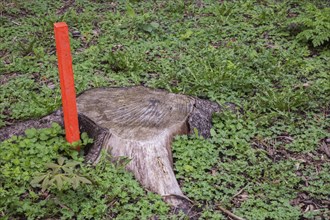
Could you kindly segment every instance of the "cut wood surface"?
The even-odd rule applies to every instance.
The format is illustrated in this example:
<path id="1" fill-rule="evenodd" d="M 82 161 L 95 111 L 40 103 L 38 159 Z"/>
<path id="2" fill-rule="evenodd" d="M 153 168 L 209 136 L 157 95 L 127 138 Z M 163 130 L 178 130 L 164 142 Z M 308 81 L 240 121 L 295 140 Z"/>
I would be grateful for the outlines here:
<path id="1" fill-rule="evenodd" d="M 159 194 L 171 205 L 182 208 L 186 207 L 189 200 L 182 192 L 174 174 L 171 143 L 175 135 L 186 134 L 190 133 L 196 128 L 201 136 L 208 137 L 210 133 L 212 114 L 220 110 L 220 106 L 214 102 L 184 95 L 170 93 L 164 90 L 157 90 L 140 86 L 124 88 L 97 88 L 88 90 L 77 96 L 77 103 L 79 115 L 79 125 L 81 132 L 87 132 L 94 141 L 86 156 L 86 162 L 96 164 L 100 157 L 100 150 L 104 149 L 111 155 L 112 161 L 126 156 L 130 161 L 126 167 L 146 189 Z M 13 125 L 0 130 L 0 134 L 6 138 L 13 134 L 18 135 L 22 134 L 26 128 L 31 127 L 41 128 L 49 126 L 54 121 L 64 125 L 60 115 L 61 111 L 57 111 L 39 120 L 32 120 Z"/>

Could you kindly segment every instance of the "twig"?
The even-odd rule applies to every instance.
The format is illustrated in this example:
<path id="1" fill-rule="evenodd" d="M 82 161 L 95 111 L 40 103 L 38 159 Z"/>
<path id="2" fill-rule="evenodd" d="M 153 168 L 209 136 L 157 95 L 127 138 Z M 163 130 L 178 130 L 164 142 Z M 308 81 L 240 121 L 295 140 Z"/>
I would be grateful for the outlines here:
<path id="1" fill-rule="evenodd" d="M 192 205 L 187 212 L 188 213 L 190 213 L 195 206 L 196 205 Z"/>
<path id="2" fill-rule="evenodd" d="M 66 209 L 70 211 L 72 211 L 72 209 L 67 206 L 63 204 L 56 198 L 54 198 L 54 200 L 61 208 Z"/>
<path id="3" fill-rule="evenodd" d="M 230 217 L 236 220 L 244 220 L 244 219 L 234 214 L 228 210 L 219 205 L 217 205 L 217 208 L 221 211 L 226 214 Z"/>
<path id="4" fill-rule="evenodd" d="M 118 201 L 117 199 L 113 199 L 108 205 L 107 203 L 107 207 L 110 207 Z"/>
<path id="5" fill-rule="evenodd" d="M 14 21 L 10 21 L 13 23 L 19 26 L 20 26 L 20 23 Z"/>
<path id="6" fill-rule="evenodd" d="M 173 197 L 171 196 L 182 198 L 180 199 L 184 199 L 188 201 L 193 204 L 195 203 L 187 197 L 183 195 L 173 194 L 168 194 L 166 195 L 162 195 L 162 197 Z"/>
<path id="7" fill-rule="evenodd" d="M 305 208 L 304 213 L 310 210 L 310 205 L 307 205 L 306 210 Z"/>
<path id="8" fill-rule="evenodd" d="M 203 212 L 197 212 L 193 215 L 190 215 L 189 218 L 192 219 L 194 218 L 192 217 L 194 217 L 201 214 Z"/>
<path id="9" fill-rule="evenodd" d="M 242 193 L 247 186 L 248 185 L 245 186 L 241 189 L 233 196 L 232 197 L 231 199 L 233 199 Z"/>
<path id="10" fill-rule="evenodd" d="M 280 135 L 282 136 L 273 137 L 275 138 L 270 137 L 268 138 L 264 138 L 264 141 L 268 141 L 273 140 L 282 139 L 280 138 L 285 139 L 291 141 L 291 142 L 294 141 L 294 138 L 293 138 L 289 136 Z"/>
<path id="11" fill-rule="evenodd" d="M 278 136 L 275 138 L 279 139 L 277 138 L 281 138 L 291 141 L 291 142 L 294 141 L 294 138 L 287 136 Z"/>

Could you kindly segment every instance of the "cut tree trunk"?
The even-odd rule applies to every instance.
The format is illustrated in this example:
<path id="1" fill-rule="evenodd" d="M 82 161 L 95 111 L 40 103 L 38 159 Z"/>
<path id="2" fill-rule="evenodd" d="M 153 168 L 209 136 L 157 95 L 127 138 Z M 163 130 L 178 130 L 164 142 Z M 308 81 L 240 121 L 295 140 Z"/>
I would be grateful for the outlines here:
<path id="1" fill-rule="evenodd" d="M 201 135 L 208 137 L 211 126 L 211 121 L 212 113 L 220 110 L 218 105 L 209 101 L 199 99 L 192 97 L 171 93 L 161 90 L 154 90 L 139 86 L 138 87 L 122 88 L 99 88 L 85 91 L 77 98 L 78 112 L 82 114 L 95 123 L 99 129 L 94 136 L 98 143 L 93 146 L 86 157 L 86 160 L 93 163 L 97 162 L 100 156 L 100 150 L 105 149 L 109 152 L 113 159 L 126 157 L 131 160 L 126 167 L 145 188 L 163 196 L 165 201 L 174 206 L 180 207 L 185 203 L 181 198 L 185 198 L 175 177 L 173 170 L 171 143 L 175 135 L 183 134 L 187 134 L 195 127 Z"/>
<path id="2" fill-rule="evenodd" d="M 197 129 L 199 134 L 204 137 L 209 137 L 212 124 L 212 113 L 220 111 L 220 105 L 210 101 L 188 96 L 170 93 L 166 91 L 150 89 L 142 86 L 123 88 L 99 88 L 88 90 L 78 96 L 77 101 L 79 116 L 79 124 L 81 132 L 87 132 L 90 137 L 94 139 L 94 143 L 88 150 L 86 157 L 86 162 L 96 164 L 100 158 L 100 153 L 103 148 L 111 155 L 112 160 L 120 159 L 125 156 L 131 160 L 126 167 L 145 188 L 162 196 L 166 202 L 176 207 L 182 208 L 187 205 L 187 199 L 182 192 L 174 174 L 171 143 L 175 135 L 188 134 Z M 59 111 L 38 120 L 32 120 L 11 126 L 0 130 L 0 140 L 8 137 L 13 134 L 18 135 L 22 134 L 26 128 L 31 127 L 41 128 L 50 126 L 53 121 L 63 124 Z"/>

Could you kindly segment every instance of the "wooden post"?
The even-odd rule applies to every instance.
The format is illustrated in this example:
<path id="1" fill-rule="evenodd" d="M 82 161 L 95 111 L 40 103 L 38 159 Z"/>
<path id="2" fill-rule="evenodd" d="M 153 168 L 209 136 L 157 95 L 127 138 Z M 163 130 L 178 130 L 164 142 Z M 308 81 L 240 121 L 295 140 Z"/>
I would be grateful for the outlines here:
<path id="1" fill-rule="evenodd" d="M 62 97 L 62 101 L 64 117 L 64 123 L 66 135 L 66 140 L 70 143 L 72 143 L 80 140 L 80 134 L 79 130 L 78 119 L 74 81 L 72 65 L 72 59 L 70 49 L 70 42 L 69 38 L 68 27 L 65 22 L 54 23 L 54 28 L 56 45 L 56 49 L 58 61 L 58 66 L 60 78 L 60 84 Z M 76 149 L 79 150 L 79 147 Z"/>

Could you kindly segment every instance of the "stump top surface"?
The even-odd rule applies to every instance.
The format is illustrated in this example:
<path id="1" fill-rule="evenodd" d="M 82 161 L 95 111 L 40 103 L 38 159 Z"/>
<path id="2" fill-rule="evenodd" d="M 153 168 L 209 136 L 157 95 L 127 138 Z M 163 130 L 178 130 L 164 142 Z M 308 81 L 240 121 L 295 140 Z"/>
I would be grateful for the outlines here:
<path id="1" fill-rule="evenodd" d="M 155 90 L 140 86 L 135 87 L 123 88 L 99 88 L 88 90 L 81 94 L 77 99 L 78 111 L 87 116 L 100 126 L 107 129 L 124 139 L 139 140 L 148 140 L 153 139 L 168 129 L 175 125 L 186 121 L 193 108 L 194 103 L 194 99 L 190 97 L 182 95 L 170 93 L 160 90 Z"/>

